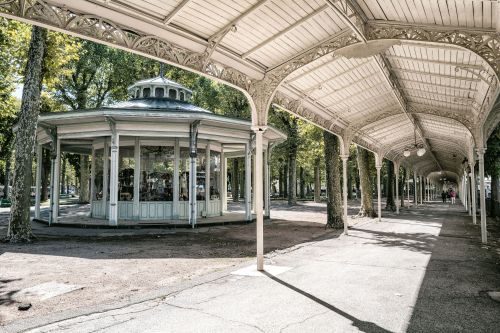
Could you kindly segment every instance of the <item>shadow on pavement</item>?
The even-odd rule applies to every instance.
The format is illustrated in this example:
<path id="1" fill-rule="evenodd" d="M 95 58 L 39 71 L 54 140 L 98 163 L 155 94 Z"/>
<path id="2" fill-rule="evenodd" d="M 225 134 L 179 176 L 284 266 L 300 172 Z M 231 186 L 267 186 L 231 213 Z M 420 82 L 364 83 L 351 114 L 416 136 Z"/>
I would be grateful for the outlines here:
<path id="1" fill-rule="evenodd" d="M 369 244 L 376 244 L 385 247 L 396 247 L 403 248 L 408 250 L 426 253 L 430 253 L 434 247 L 437 237 L 427 233 L 395 233 L 378 231 L 353 227 L 349 230 L 356 231 L 362 231 L 362 232 L 371 234 L 375 237 L 364 237 L 353 234 L 349 236 L 363 239 L 367 239 Z"/>
<path id="2" fill-rule="evenodd" d="M 500 332 L 500 303 L 494 301 L 488 297 L 487 291 L 500 290 L 500 260 L 498 247 L 486 247 L 481 245 L 479 227 L 472 225 L 471 217 L 464 213 L 462 207 L 438 204 L 438 208 L 445 208 L 434 210 L 434 214 L 443 217 L 443 225 L 437 240 L 434 244 L 431 255 L 406 332 Z M 490 239 L 499 239 L 500 233 L 491 235 Z"/>
<path id="3" fill-rule="evenodd" d="M 363 321 L 351 315 L 313 295 L 288 283 L 269 273 L 264 271 L 263 274 L 278 283 L 306 297 L 315 302 L 336 313 L 351 321 L 353 326 L 357 327 L 360 331 L 364 332 L 377 333 L 390 333 L 391 331 L 385 329 L 372 322 Z"/>

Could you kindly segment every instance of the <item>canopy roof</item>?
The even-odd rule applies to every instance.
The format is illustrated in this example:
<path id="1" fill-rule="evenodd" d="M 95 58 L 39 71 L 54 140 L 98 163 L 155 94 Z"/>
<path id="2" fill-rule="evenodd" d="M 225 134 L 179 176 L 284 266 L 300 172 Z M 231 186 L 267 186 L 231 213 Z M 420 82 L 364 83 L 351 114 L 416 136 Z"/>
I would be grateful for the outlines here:
<path id="1" fill-rule="evenodd" d="M 403 0 L 242 0 L 178 0 L 174 1 L 144 0 L 92 0 L 10 1 L 0 0 L 0 15 L 19 18 L 159 59 L 230 84 L 246 93 L 254 110 L 253 125 L 262 126 L 266 124 L 268 107 L 273 104 L 305 118 L 342 138 L 344 152 L 351 141 L 377 153 L 378 159 L 385 157 L 415 170 L 423 175 L 444 170 L 454 174 L 463 174 L 464 158 L 474 162 L 474 149 L 483 150 L 486 139 L 500 119 L 498 75 L 500 71 L 500 5 L 495 1 L 449 0 Z M 417 135 L 417 143 L 425 146 L 427 151 L 423 157 L 402 157 L 403 150 L 414 145 L 414 129 Z"/>
<path id="2" fill-rule="evenodd" d="M 147 109 L 152 111 L 156 110 L 169 111 L 186 111 L 190 112 L 213 113 L 208 110 L 189 103 L 166 98 L 139 98 L 137 99 L 132 99 L 128 101 L 120 102 L 109 106 L 105 108 L 114 109 Z"/>

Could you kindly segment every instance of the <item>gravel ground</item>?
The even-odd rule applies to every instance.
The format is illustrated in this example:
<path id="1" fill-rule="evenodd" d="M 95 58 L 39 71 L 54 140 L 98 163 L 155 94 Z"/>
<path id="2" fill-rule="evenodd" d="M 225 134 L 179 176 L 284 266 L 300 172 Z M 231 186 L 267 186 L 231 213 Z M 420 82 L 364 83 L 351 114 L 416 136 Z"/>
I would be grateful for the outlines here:
<path id="1" fill-rule="evenodd" d="M 132 237 L 119 233 L 114 237 L 88 236 L 82 229 L 82 236 L 66 237 L 40 237 L 32 244 L 22 245 L 0 244 L 0 325 L 20 319 L 126 299 L 134 295 L 183 282 L 223 269 L 241 264 L 253 259 L 255 254 L 255 224 L 240 225 L 203 228 L 156 235 L 150 231 L 146 234 Z M 326 220 L 324 203 L 301 203 L 291 208 L 282 202 L 273 202 L 272 220 L 265 223 L 265 251 L 269 256 L 274 251 L 286 249 L 310 241 L 338 237 L 339 231 L 325 230 L 324 225 Z M 54 282 L 82 286 L 78 290 L 44 300 L 36 296 L 23 296 L 20 290 L 48 282 Z M 5 235 L 9 212 L 4 209 L 0 214 L 0 233 Z M 27 311 L 18 311 L 19 302 L 30 302 L 33 306 Z M 357 210 L 356 202 L 352 202 L 351 215 Z M 238 206 L 233 206 L 232 210 L 238 210 Z"/>

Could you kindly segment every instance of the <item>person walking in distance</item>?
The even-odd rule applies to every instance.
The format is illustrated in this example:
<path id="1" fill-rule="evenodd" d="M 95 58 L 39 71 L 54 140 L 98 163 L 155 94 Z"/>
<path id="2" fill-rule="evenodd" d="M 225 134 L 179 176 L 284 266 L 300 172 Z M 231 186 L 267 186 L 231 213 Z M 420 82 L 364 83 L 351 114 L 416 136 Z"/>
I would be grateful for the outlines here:
<path id="1" fill-rule="evenodd" d="M 450 193 L 451 203 L 454 204 L 455 204 L 456 192 L 452 189 L 451 188 Z"/>
<path id="2" fill-rule="evenodd" d="M 443 190 L 441 195 L 442 199 L 442 202 L 445 203 L 446 203 L 447 199 L 446 201 L 447 197 L 447 193 Z"/>

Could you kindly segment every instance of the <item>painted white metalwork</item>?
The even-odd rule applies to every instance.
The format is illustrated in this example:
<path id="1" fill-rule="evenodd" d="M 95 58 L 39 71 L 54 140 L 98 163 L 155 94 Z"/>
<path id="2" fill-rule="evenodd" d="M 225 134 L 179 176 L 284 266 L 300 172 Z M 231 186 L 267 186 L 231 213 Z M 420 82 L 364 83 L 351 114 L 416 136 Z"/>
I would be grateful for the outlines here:
<path id="1" fill-rule="evenodd" d="M 257 270 L 262 271 L 264 270 L 264 257 L 263 222 L 263 160 L 263 133 L 266 129 L 266 127 L 254 127 L 255 139 L 256 144 L 255 149 L 256 153 L 255 158 L 256 163 L 255 176 L 257 186 L 255 187 L 256 197 L 256 227 L 257 249 Z"/>
<path id="2" fill-rule="evenodd" d="M 478 148 L 476 151 L 478 156 L 479 169 L 480 185 L 480 207 L 481 239 L 482 243 L 487 244 L 487 239 L 486 208 L 486 200 L 485 183 L 484 160 L 484 156 L 486 149 L 482 148 Z"/>
<path id="3" fill-rule="evenodd" d="M 36 179 L 35 200 L 35 218 L 40 218 L 40 212 L 41 192 L 41 187 L 42 163 L 43 153 L 42 149 L 43 149 L 42 145 L 38 144 L 37 146 L 36 144 Z"/>
<path id="4" fill-rule="evenodd" d="M 343 165 L 342 171 L 343 169 L 343 190 L 342 188 L 343 196 L 343 214 L 344 234 L 348 236 L 348 204 L 347 199 L 348 191 L 347 170 L 348 166 L 347 162 L 348 162 L 349 155 L 341 155 L 341 157 Z"/>
<path id="5" fill-rule="evenodd" d="M 140 217 L 140 189 L 141 167 L 141 151 L 140 140 L 137 136 L 134 143 L 134 182 L 133 205 L 133 218 L 138 220 Z M 175 178 L 174 183 L 175 185 Z"/>

